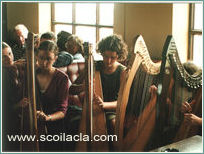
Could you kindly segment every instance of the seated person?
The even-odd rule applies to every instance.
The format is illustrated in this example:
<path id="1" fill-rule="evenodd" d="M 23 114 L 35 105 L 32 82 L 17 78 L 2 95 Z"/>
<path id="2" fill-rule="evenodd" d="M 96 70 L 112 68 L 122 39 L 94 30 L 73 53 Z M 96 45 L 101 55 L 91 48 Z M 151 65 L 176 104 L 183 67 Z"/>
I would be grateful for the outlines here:
<path id="1" fill-rule="evenodd" d="M 41 128 L 44 128 L 44 131 L 39 132 L 39 134 L 45 133 L 45 135 L 59 135 L 64 132 L 64 118 L 67 110 L 68 102 L 69 79 L 67 75 L 61 71 L 53 67 L 53 64 L 57 58 L 58 51 L 56 43 L 50 40 L 46 40 L 41 43 L 36 53 L 36 63 L 39 65 L 36 65 L 36 89 L 37 119 L 39 124 L 41 124 Z M 47 141 L 43 142 L 39 142 L 40 146 L 40 151 L 63 151 L 63 142 L 56 142 L 52 141 L 50 142 Z"/>
<path id="2" fill-rule="evenodd" d="M 57 44 L 59 52 L 64 51 L 66 51 L 66 49 L 65 45 L 69 36 L 73 35 L 68 32 L 64 31 L 60 31 L 57 35 Z"/>
<path id="3" fill-rule="evenodd" d="M 107 124 L 109 134 L 113 134 L 113 132 L 115 124 L 115 110 L 116 110 L 118 94 L 120 86 L 121 81 L 121 77 L 126 67 L 119 62 L 119 61 L 123 61 L 126 57 L 128 52 L 127 51 L 127 46 L 120 35 L 112 35 L 103 39 L 98 43 L 97 50 L 101 53 L 103 57 L 103 61 L 100 61 L 96 63 L 96 70 L 100 72 L 101 78 L 103 95 L 103 99 L 96 95 L 94 97 L 95 102 L 99 104 L 105 111 L 106 114 Z M 70 88 L 70 93 L 79 93 L 77 92 L 83 91 L 84 87 L 83 82 L 84 77 L 80 76 L 79 77 L 76 81 Z"/>
<path id="4" fill-rule="evenodd" d="M 7 136 L 8 135 L 16 135 L 20 134 L 20 109 L 25 105 L 24 103 L 20 101 L 22 97 L 22 85 L 20 81 L 20 77 L 18 68 L 15 64 L 14 62 L 14 58 L 11 47 L 7 44 L 4 42 L 2 42 L 2 109 L 2 119 L 3 139 L 2 137 L 3 142 L 2 143 L 3 147 L 3 151 L 8 151 L 6 152 L 13 151 L 19 151 L 20 149 L 20 142 L 14 141 L 16 142 L 9 142 Z"/>
<path id="5" fill-rule="evenodd" d="M 188 123 L 186 124 L 195 125 L 202 126 L 202 117 L 199 117 L 192 113 L 192 106 L 190 106 L 196 103 L 195 100 L 190 101 L 192 102 L 187 102 L 187 101 L 182 103 L 181 110 L 184 114 L 184 122 Z M 202 70 L 192 62 L 190 61 L 187 62 L 183 64 L 183 65 L 186 71 L 191 75 L 197 75 L 203 72 L 202 71 Z"/>
<path id="6" fill-rule="evenodd" d="M 50 40 L 56 42 L 56 38 L 54 33 L 52 32 L 45 32 L 47 33 L 43 33 L 40 38 L 40 43 L 46 40 Z"/>
<path id="7" fill-rule="evenodd" d="M 99 51 L 103 57 L 103 61 L 96 64 L 96 70 L 100 71 L 102 85 L 103 97 L 103 101 L 99 96 L 95 96 L 95 99 L 99 104 L 105 111 L 106 113 L 107 125 L 109 132 L 109 134 L 113 134 L 115 123 L 115 112 L 117 104 L 118 93 L 120 88 L 121 80 L 122 73 L 123 73 L 126 67 L 119 62 L 122 61 L 126 59 L 128 51 L 127 50 L 127 46 L 120 35 L 112 35 L 103 39 L 98 43 L 97 47 L 97 51 Z"/>
<path id="8" fill-rule="evenodd" d="M 67 38 L 67 41 L 65 45 L 67 53 L 61 51 L 59 55 L 59 58 L 54 65 L 54 66 L 67 73 L 72 84 L 76 79 L 83 70 L 84 68 L 84 63 L 85 61 L 83 55 L 83 47 L 82 40 L 77 37 L 78 36 L 72 35 Z M 80 96 L 84 94 L 77 95 L 73 95 L 69 94 L 69 101 L 70 105 L 74 106 L 80 109 L 81 111 L 81 102 L 83 102 L 83 98 Z M 68 67 L 63 67 L 63 66 L 67 66 Z M 66 53 L 66 57 L 65 55 Z M 65 60 L 62 60 L 63 59 Z"/>
<path id="9" fill-rule="evenodd" d="M 57 41 L 58 51 L 59 49 L 58 57 L 54 64 L 52 65 L 55 67 L 61 70 L 66 73 L 67 73 L 67 68 L 66 66 L 70 65 L 73 61 L 73 56 L 69 53 L 66 51 L 65 45 L 67 41 L 67 39 L 70 35 L 71 37 L 71 34 L 65 31 L 62 31 L 58 33 L 57 36 Z"/>
<path id="10" fill-rule="evenodd" d="M 25 51 L 26 41 L 25 41 L 27 37 L 28 33 L 28 30 L 26 26 L 22 24 L 18 24 L 18 26 L 17 24 L 11 33 L 10 40 L 9 38 L 9 43 L 12 49 L 14 55 L 14 59 L 15 61 L 19 59 L 21 59 L 25 57 Z"/>
<path id="11" fill-rule="evenodd" d="M 66 45 L 65 43 L 66 51 L 69 53 L 73 56 L 73 62 L 84 62 L 84 59 L 83 54 L 84 56 L 83 49 L 84 51 L 83 46 L 83 42 L 78 36 L 72 35 L 68 37 L 67 40 Z"/>

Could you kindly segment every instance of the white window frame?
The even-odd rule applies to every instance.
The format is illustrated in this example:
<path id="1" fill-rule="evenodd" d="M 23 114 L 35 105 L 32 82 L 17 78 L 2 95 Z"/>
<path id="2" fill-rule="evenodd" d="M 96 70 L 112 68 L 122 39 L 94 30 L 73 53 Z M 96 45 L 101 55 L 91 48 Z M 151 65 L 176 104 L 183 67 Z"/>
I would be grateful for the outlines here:
<path id="1" fill-rule="evenodd" d="M 194 20 L 195 7 L 195 3 L 191 3 L 189 9 L 189 45 L 188 56 L 188 60 L 195 60 L 193 59 L 194 45 L 194 36 L 202 35 L 202 29 L 195 29 L 194 26 L 195 18 Z"/>
<path id="2" fill-rule="evenodd" d="M 61 22 L 55 21 L 55 6 L 54 4 L 56 3 L 51 3 L 51 29 L 54 33 L 55 31 L 55 25 L 59 24 L 64 25 L 71 25 L 72 27 L 72 34 L 76 34 L 76 26 L 80 26 L 95 27 L 96 29 L 96 43 L 98 42 L 100 37 L 99 30 L 101 28 L 107 28 L 114 29 L 114 23 L 112 26 L 108 25 L 103 25 L 99 24 L 99 12 L 100 6 L 99 4 L 101 3 L 96 3 L 96 24 L 83 24 L 74 22 L 77 20 L 75 20 L 76 16 L 75 17 L 76 9 L 76 3 L 72 3 L 72 21 L 71 23 L 65 22 Z"/>

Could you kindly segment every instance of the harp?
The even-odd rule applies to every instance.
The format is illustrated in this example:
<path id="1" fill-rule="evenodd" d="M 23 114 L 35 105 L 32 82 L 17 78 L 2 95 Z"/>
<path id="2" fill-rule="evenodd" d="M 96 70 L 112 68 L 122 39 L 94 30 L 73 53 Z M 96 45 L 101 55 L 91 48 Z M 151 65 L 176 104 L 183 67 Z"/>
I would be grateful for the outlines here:
<path id="1" fill-rule="evenodd" d="M 199 111 L 202 100 L 202 93 L 201 89 L 202 79 L 202 75 L 190 76 L 184 69 L 179 59 L 176 46 L 172 36 L 168 36 L 164 45 L 162 56 L 162 61 L 157 63 L 152 62 L 149 56 L 148 51 L 142 36 L 138 36 L 135 43 L 134 51 L 134 55 L 128 66 L 119 93 L 117 110 L 116 111 L 116 124 L 115 133 L 118 137 L 118 142 L 116 142 L 116 147 L 118 151 L 148 151 L 157 147 L 177 141 L 193 135 L 196 131 L 192 132 L 193 128 L 189 128 L 184 131 L 183 120 L 180 110 L 182 102 L 190 97 L 197 102 L 193 107 L 193 112 L 197 114 Z M 148 91 L 152 84 L 157 86 L 157 93 L 150 94 Z"/>
<path id="2" fill-rule="evenodd" d="M 22 108 L 21 130 L 23 136 L 24 135 L 31 135 L 36 137 L 37 138 L 33 141 L 21 141 L 21 145 L 20 150 L 23 151 L 39 151 L 39 145 L 37 140 L 38 136 L 37 122 L 36 113 L 36 102 L 35 83 L 35 70 L 34 51 L 34 34 L 30 32 L 29 31 L 28 35 L 26 50 L 26 54 L 27 76 L 26 80 L 27 84 L 25 83 L 27 86 L 27 95 L 29 104 L 28 105 L 26 108 Z"/>
<path id="3" fill-rule="evenodd" d="M 190 101 L 192 109 L 192 113 L 202 118 L 202 73 L 195 75 L 190 75 L 184 68 L 179 58 L 177 49 L 176 44 L 172 36 L 168 36 L 165 43 L 164 48 L 163 60 L 161 71 L 161 79 L 159 84 L 163 86 L 161 93 L 158 98 L 159 106 L 160 111 L 159 116 L 157 123 L 160 123 L 159 127 L 156 128 L 157 132 L 160 132 L 159 137 L 160 135 L 160 140 L 157 144 L 160 146 L 175 142 L 198 134 L 199 130 L 199 126 L 186 125 L 183 121 L 184 116 L 181 112 L 181 104 L 186 101 Z"/>
<path id="4" fill-rule="evenodd" d="M 118 141 L 116 144 L 116 148 L 120 151 L 143 151 L 146 143 L 153 130 L 156 117 L 156 96 L 153 97 L 153 99 L 150 99 L 150 94 L 148 90 L 152 84 L 156 84 L 156 79 L 160 71 L 161 62 L 154 63 L 150 58 L 146 45 L 142 36 L 141 35 L 136 37 L 134 49 L 134 55 L 130 61 L 126 71 L 127 71 L 126 76 L 124 76 L 123 82 L 120 88 L 117 107 L 116 112 L 116 124 L 115 133 L 118 137 Z"/>
<path id="5" fill-rule="evenodd" d="M 103 110 L 98 104 L 94 103 L 93 96 L 94 96 L 94 92 L 98 95 L 102 97 L 102 89 L 100 81 L 100 76 L 99 72 L 95 72 L 94 71 L 94 63 L 92 51 L 89 49 L 91 48 L 89 43 L 87 41 L 84 45 L 85 55 L 85 99 L 83 105 L 82 117 L 81 120 L 79 129 L 79 133 L 81 133 L 84 135 L 86 135 L 87 139 L 86 141 L 78 142 L 76 146 L 76 151 L 108 151 L 108 142 L 95 142 L 94 139 L 94 135 L 107 135 L 106 123 L 105 119 L 105 115 Z M 95 77 L 95 82 L 94 83 L 94 79 Z"/>

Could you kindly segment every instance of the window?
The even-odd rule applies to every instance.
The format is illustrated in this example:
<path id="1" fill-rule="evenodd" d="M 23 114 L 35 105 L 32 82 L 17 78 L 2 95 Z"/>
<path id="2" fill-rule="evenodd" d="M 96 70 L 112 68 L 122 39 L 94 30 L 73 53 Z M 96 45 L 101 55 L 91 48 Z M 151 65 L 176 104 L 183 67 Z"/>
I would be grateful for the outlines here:
<path id="1" fill-rule="evenodd" d="M 59 31 L 64 30 L 76 35 L 80 37 L 83 41 L 87 41 L 93 44 L 93 47 L 95 47 L 96 42 L 105 37 L 109 35 L 113 34 L 113 25 L 114 3 L 72 3 L 66 2 L 68 3 L 52 3 L 52 30 L 57 34 Z"/>
<path id="2" fill-rule="evenodd" d="M 189 59 L 194 61 L 195 64 L 202 67 L 203 63 L 203 38 L 202 34 L 203 20 L 203 7 L 202 3 L 193 3 L 195 4 L 190 4 L 190 27 L 189 25 L 190 30 L 189 35 L 190 33 L 189 40 Z"/>

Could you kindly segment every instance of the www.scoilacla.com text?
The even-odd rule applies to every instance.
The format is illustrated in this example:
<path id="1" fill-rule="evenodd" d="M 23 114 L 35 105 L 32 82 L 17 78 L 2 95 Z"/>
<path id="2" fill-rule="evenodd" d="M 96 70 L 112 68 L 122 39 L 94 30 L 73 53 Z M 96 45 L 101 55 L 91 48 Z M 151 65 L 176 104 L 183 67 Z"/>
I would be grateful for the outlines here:
<path id="1" fill-rule="evenodd" d="M 37 141 L 43 142 L 50 141 L 57 141 L 55 142 L 62 141 L 68 141 L 66 142 L 73 141 L 82 141 L 86 142 L 91 141 L 117 141 L 117 135 L 95 135 L 92 137 L 88 136 L 90 135 L 85 135 L 81 133 L 75 135 L 71 135 L 64 133 L 59 133 L 61 134 L 51 135 L 41 135 L 37 138 L 36 135 L 7 135 L 7 137 L 10 142 L 15 141 L 35 141 L 37 139 Z"/>

